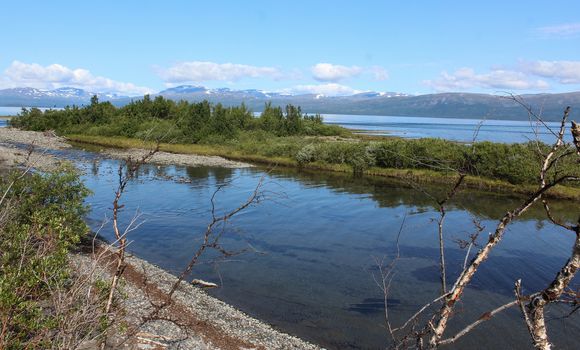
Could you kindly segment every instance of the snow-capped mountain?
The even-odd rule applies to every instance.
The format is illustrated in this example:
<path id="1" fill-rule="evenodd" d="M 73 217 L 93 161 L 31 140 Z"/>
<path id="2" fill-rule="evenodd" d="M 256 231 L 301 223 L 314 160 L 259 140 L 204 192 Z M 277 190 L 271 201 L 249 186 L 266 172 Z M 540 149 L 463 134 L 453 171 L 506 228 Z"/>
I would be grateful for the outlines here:
<path id="1" fill-rule="evenodd" d="M 233 90 L 229 88 L 218 88 L 212 89 L 201 86 L 183 85 L 178 87 L 169 88 L 159 92 L 158 94 L 167 97 L 178 97 L 181 95 L 197 95 L 201 96 L 208 95 L 218 95 L 236 97 L 234 96 L 249 98 L 268 98 L 279 94 L 275 93 L 270 93 L 257 89 L 237 90 Z"/>
<path id="2" fill-rule="evenodd" d="M 51 90 L 24 87 L 22 88 L 15 88 L 0 90 L 0 105 L 5 106 L 27 106 L 50 107 L 56 106 L 61 107 L 74 104 L 81 105 L 89 103 L 92 96 L 96 95 L 102 101 L 127 98 L 125 96 L 114 93 L 89 92 L 82 89 L 70 87 L 64 87 Z"/>
<path id="3" fill-rule="evenodd" d="M 243 103 L 253 111 L 261 111 L 266 103 L 270 103 L 274 106 L 284 106 L 291 104 L 301 107 L 303 111 L 310 113 L 335 114 L 380 115 L 490 119 L 515 119 L 528 120 L 528 114 L 523 108 L 513 101 L 495 95 L 468 93 L 444 93 L 413 96 L 395 92 L 364 92 L 346 96 L 329 96 L 318 94 L 295 94 L 265 91 L 256 89 L 238 90 L 227 88 L 212 89 L 201 86 L 184 85 L 166 89 L 151 97 L 161 96 L 177 101 L 182 100 L 197 102 L 205 100 L 214 103 L 220 103 L 226 106 L 236 106 Z M 16 88 L 0 90 L 0 106 L 29 107 L 63 107 L 69 105 L 87 105 L 94 94 L 78 88 L 63 87 L 58 89 L 46 90 L 31 88 Z M 538 94 L 522 96 L 527 103 L 538 108 L 542 108 L 545 120 L 559 120 L 564 107 L 571 106 L 573 110 L 580 110 L 580 92 L 571 92 L 558 94 Z M 109 101 L 118 106 L 127 104 L 140 97 L 129 97 L 105 93 L 96 93 L 100 101 Z"/>

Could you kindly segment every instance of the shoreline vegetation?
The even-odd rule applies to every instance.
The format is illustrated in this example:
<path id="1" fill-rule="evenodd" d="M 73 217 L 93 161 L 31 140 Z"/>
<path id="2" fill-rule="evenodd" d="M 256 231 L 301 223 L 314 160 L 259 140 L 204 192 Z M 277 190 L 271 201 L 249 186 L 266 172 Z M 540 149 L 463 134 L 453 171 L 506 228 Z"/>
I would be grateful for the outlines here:
<path id="1" fill-rule="evenodd" d="M 82 218 L 88 207 L 81 202 L 89 193 L 71 162 L 46 154 L 47 149 L 58 150 L 70 147 L 62 138 L 49 133 L 0 128 L 0 171 L 0 214 L 0 247 L 4 253 L 0 268 L 0 320 L 4 330 L 0 339 L 0 348 L 61 348 L 98 349 L 104 340 L 106 349 L 123 347 L 136 350 L 140 349 L 201 348 L 210 350 L 259 349 L 320 349 L 320 347 L 275 328 L 206 293 L 201 289 L 182 280 L 174 296 L 175 302 L 154 320 L 141 324 L 167 293 L 167 289 L 177 281 L 177 277 L 133 255 L 127 255 L 122 284 L 115 292 L 115 307 L 111 313 L 115 321 L 109 325 L 105 324 L 104 299 L 108 283 L 115 272 L 114 265 L 118 252 L 111 244 L 90 233 Z M 245 167 L 250 165 L 214 157 L 190 156 L 180 161 L 187 165 Z M 174 160 L 157 154 L 156 162 L 167 163 Z M 124 157 L 125 153 L 107 154 L 113 157 Z M 18 318 L 11 319 L 9 315 L 20 314 Z M 76 329 L 77 324 L 83 325 L 81 330 Z M 32 145 L 29 151 L 23 145 Z"/>
<path id="2" fill-rule="evenodd" d="M 108 102 L 99 102 L 96 96 L 91 100 L 91 104 L 83 107 L 72 106 L 61 110 L 24 109 L 19 117 L 11 120 L 9 125 L 26 130 L 44 131 L 51 130 L 73 142 L 124 149 L 149 149 L 159 142 L 161 151 L 177 154 L 194 154 L 204 156 L 218 156 L 234 161 L 247 162 L 269 166 L 298 167 L 303 169 L 350 173 L 361 175 L 395 178 L 417 183 L 451 184 L 461 172 L 466 175 L 464 187 L 503 193 L 530 194 L 538 180 L 536 171 L 544 154 L 549 151 L 549 146 L 539 142 L 507 144 L 487 142 L 459 143 L 442 139 L 405 139 L 356 134 L 340 126 L 324 124 L 321 116 L 304 114 L 299 107 L 289 105 L 284 109 L 266 104 L 263 112 L 257 117 L 243 104 L 234 108 L 206 102 L 190 103 L 185 101 L 175 102 L 159 96 L 153 99 L 146 95 L 143 99 L 135 101 L 123 107 L 116 107 Z M 571 183 L 566 183 L 550 190 L 548 196 L 565 199 L 580 199 L 580 187 Z M 575 165 L 569 161 L 560 163 L 555 171 L 577 171 Z M 561 152 L 569 152 L 572 148 L 566 148 Z"/>
<path id="3" fill-rule="evenodd" d="M 21 116 L 10 121 L 11 128 L 0 128 L 0 164 L 30 163 L 30 155 L 24 154 L 21 145 L 33 145 L 41 149 L 60 149 L 69 147 L 68 142 L 112 148 L 98 151 L 117 159 L 155 149 L 159 157 L 147 159 L 165 164 L 245 167 L 250 163 L 301 169 L 305 171 L 321 171 L 399 179 L 410 184 L 447 184 L 456 182 L 459 174 L 465 175 L 463 187 L 499 193 L 528 194 L 533 191 L 536 179 L 534 172 L 548 146 L 534 142 L 508 145 L 484 142 L 468 145 L 437 139 L 408 140 L 359 136 L 341 127 L 325 125 L 319 115 L 311 116 L 302 114 L 299 107 L 287 106 L 285 110 L 267 105 L 264 112 L 256 119 L 244 105 L 227 108 L 205 102 L 194 104 L 146 98 L 121 108 L 97 101 L 96 96 L 89 107 L 73 107 L 58 111 L 24 110 Z M 89 346 L 112 342 L 136 329 L 135 339 L 145 345 L 158 344 L 163 350 L 178 339 L 210 349 L 234 349 L 254 347 L 272 349 L 314 349 L 318 347 L 274 329 L 144 261 L 128 256 L 122 288 L 109 287 L 109 282 L 118 270 L 111 270 L 118 254 L 111 245 L 102 255 L 94 247 L 82 247 L 82 240 L 91 238 L 82 216 L 88 209 L 83 201 L 89 192 L 71 165 L 64 161 L 63 167 L 28 174 L 16 171 L 0 180 L 0 187 L 7 200 L 0 207 L 0 235 L 11 258 L 2 261 L 2 271 L 11 272 L 0 275 L 0 285 L 10 287 L 1 293 L 0 304 L 4 315 L 23 314 L 22 318 L 2 320 L 9 331 L 0 344 L 26 344 L 39 347 L 59 341 L 70 349 L 74 343 Z M 148 315 L 135 313 L 164 300 L 167 295 L 176 297 L 166 310 L 169 316 L 186 317 L 178 320 L 193 325 L 193 337 L 183 338 L 179 331 L 171 332 L 163 314 L 155 314 L 159 322 L 146 330 L 131 321 Z M 580 199 L 580 187 L 558 186 L 546 194 L 551 198 Z M 110 292 L 120 302 L 112 312 L 103 307 Z M 577 163 L 561 163 L 555 171 L 571 171 L 577 167 Z M 81 332 L 69 329 L 80 322 L 88 326 Z M 164 290 L 179 280 L 179 289 Z M 33 287 L 33 294 L 18 287 L 24 285 Z M 64 334 L 74 334 L 74 338 L 59 339 Z M 574 150 L 564 147 L 563 156 Z M 55 278 L 38 279 L 38 275 Z M 30 241 L 41 242 L 30 247 Z"/>
<path id="4" fill-rule="evenodd" d="M 205 145 L 170 144 L 160 143 L 160 150 L 168 153 L 183 154 L 193 154 L 205 156 L 217 156 L 233 161 L 245 162 L 258 165 L 293 168 L 298 168 L 311 171 L 322 171 L 344 173 L 352 173 L 352 167 L 346 164 L 333 164 L 321 162 L 312 162 L 305 164 L 300 164 L 294 159 L 287 157 L 269 157 L 253 154 L 245 154 L 235 149 L 227 147 L 213 147 Z M 421 184 L 442 184 L 446 185 L 454 183 L 458 174 L 450 172 L 442 172 L 426 169 L 402 169 L 373 167 L 363 171 L 361 175 L 386 178 L 391 178 Z M 85 135 L 67 135 L 66 138 L 74 145 L 82 146 L 86 145 L 99 146 L 109 148 L 139 150 L 143 152 L 147 149 L 154 147 L 155 143 L 141 140 L 122 137 L 100 137 Z M 494 193 L 526 195 L 532 193 L 535 188 L 533 184 L 522 184 L 516 185 L 506 181 L 475 176 L 466 176 L 462 184 L 465 188 L 485 191 Z M 580 188 L 567 186 L 556 186 L 545 194 L 546 198 L 580 200 Z"/>

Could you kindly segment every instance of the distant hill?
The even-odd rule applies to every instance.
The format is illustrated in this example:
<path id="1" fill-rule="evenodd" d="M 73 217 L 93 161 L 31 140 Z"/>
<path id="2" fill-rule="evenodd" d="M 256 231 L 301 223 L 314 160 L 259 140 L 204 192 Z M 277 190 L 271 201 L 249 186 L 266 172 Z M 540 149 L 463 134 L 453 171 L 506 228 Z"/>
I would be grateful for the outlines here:
<path id="1" fill-rule="evenodd" d="M 230 106 L 244 103 L 253 111 L 260 112 L 267 101 L 276 106 L 292 104 L 301 106 L 303 111 L 310 113 L 333 114 L 384 115 L 401 116 L 432 117 L 528 120 L 528 114 L 524 109 L 512 100 L 495 95 L 467 93 L 444 93 L 412 96 L 394 92 L 368 92 L 347 96 L 337 96 L 333 97 L 311 94 L 294 95 L 254 90 L 209 89 L 201 86 L 184 85 L 164 90 L 157 94 L 173 100 L 183 100 L 194 102 L 205 100 Z M 73 88 L 64 88 L 53 90 L 43 90 L 28 88 L 0 89 L 0 106 L 62 107 L 74 104 L 79 105 L 88 104 L 93 93 Z M 522 95 L 521 97 L 548 121 L 559 120 L 566 105 L 572 107 L 572 116 L 580 114 L 580 92 L 556 94 L 538 94 Z M 140 97 L 131 97 L 97 93 L 101 101 L 107 100 L 119 106 L 124 105 Z"/>
<path id="2" fill-rule="evenodd" d="M 82 105 L 90 103 L 90 100 L 93 95 L 97 95 L 101 101 L 110 101 L 128 98 L 125 96 L 108 93 L 98 93 L 88 92 L 82 89 L 67 87 L 51 90 L 47 90 L 26 87 L 22 88 L 15 88 L 0 90 L 0 106 L 9 107 L 21 107 L 25 106 L 32 107 L 64 107 L 68 105 Z"/>

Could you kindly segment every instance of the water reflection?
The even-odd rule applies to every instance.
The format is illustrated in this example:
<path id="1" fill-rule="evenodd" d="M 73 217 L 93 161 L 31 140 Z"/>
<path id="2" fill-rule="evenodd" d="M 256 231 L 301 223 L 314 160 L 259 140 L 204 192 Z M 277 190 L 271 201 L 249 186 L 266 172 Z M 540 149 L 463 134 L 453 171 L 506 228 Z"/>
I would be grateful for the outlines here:
<path id="1" fill-rule="evenodd" d="M 280 176 L 290 176 L 306 184 L 310 187 L 317 187 L 322 186 L 330 188 L 336 193 L 352 194 L 365 196 L 377 202 L 380 207 L 391 208 L 403 205 L 413 207 L 417 212 L 435 210 L 435 205 L 433 199 L 420 192 L 425 191 L 437 198 L 444 198 L 449 190 L 449 186 L 421 184 L 421 191 L 419 191 L 406 181 L 387 178 L 366 177 L 360 178 L 346 174 L 302 171 L 291 169 L 285 169 L 279 172 Z M 459 191 L 452 202 L 448 206 L 453 209 L 467 210 L 476 217 L 484 219 L 499 219 L 505 214 L 507 210 L 511 210 L 519 205 L 522 201 L 522 195 L 515 195 L 492 193 L 470 189 Z M 565 201 L 554 200 L 551 205 L 561 218 L 570 222 L 575 222 L 579 216 L 578 208 Z M 541 224 L 545 218 L 545 213 L 542 205 L 536 204 L 524 215 L 524 219 L 532 219 L 539 220 Z M 274 169 L 273 174 L 278 173 Z"/>
<path id="2" fill-rule="evenodd" d="M 359 348 L 368 349 L 383 348 L 387 341 L 380 304 L 381 292 L 371 277 L 376 268 L 373 257 L 392 259 L 396 250 L 395 241 L 403 216 L 407 216 L 400 243 L 401 257 L 389 297 L 393 324 L 398 324 L 437 294 L 439 288 L 437 268 L 438 252 L 435 226 L 432 221 L 437 215 L 431 200 L 421 192 L 397 182 L 384 179 L 353 178 L 338 174 L 309 173 L 278 169 L 266 175 L 267 190 L 284 193 L 287 198 L 251 207 L 233 220 L 224 233 L 222 242 L 225 248 L 232 250 L 249 249 L 250 253 L 223 260 L 216 254 L 208 254 L 195 269 L 194 275 L 221 284 L 212 294 L 286 331 L 296 334 L 332 349 Z M 210 218 L 209 202 L 218 185 L 229 183 L 216 197 L 218 214 L 230 210 L 244 202 L 264 173 L 262 169 L 186 168 L 182 167 L 147 165 L 140 171 L 138 179 L 130 183 L 122 200 L 126 206 L 121 217 L 124 226 L 138 208 L 146 221 L 132 236 L 131 250 L 138 255 L 170 271 L 179 272 L 190 258 Z M 510 226 L 503 242 L 484 265 L 463 298 L 463 304 L 455 318 L 455 330 L 491 308 L 511 300 L 514 280 L 522 277 L 526 291 L 533 291 L 546 284 L 565 261 L 573 240 L 568 233 L 544 221 L 540 207 Z M 474 229 L 472 221 L 476 216 L 486 228 L 479 239 L 481 243 L 495 227 L 497 218 L 521 202 L 520 198 L 465 190 L 450 204 L 446 225 L 448 278 L 456 276 L 463 263 L 465 252 L 454 241 L 466 238 Z M 60 151 L 75 160 L 85 172 L 84 179 L 95 194 L 88 200 L 93 208 L 88 221 L 96 228 L 110 211 L 119 162 L 105 159 L 91 152 Z M 517 312 L 508 312 L 456 344 L 455 348 L 526 348 L 530 341 Z M 580 330 L 578 316 L 567 321 L 551 320 L 550 330 L 558 348 L 574 349 L 574 334 Z M 555 201 L 553 206 L 569 218 L 577 218 L 578 207 L 573 204 Z M 112 238 L 111 228 L 105 225 L 101 235 Z M 435 193 L 445 193 L 445 188 L 434 187 L 427 189 Z M 563 310 L 552 309 L 554 317 Z M 495 337 L 485 335 L 491 328 Z"/>

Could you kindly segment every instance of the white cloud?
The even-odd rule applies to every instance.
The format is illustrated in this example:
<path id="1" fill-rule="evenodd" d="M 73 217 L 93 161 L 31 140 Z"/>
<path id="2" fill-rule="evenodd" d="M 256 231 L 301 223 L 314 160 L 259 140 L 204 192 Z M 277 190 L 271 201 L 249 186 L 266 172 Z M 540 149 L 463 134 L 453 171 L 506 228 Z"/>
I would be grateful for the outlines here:
<path id="1" fill-rule="evenodd" d="M 158 72 L 162 79 L 169 83 L 200 82 L 216 80 L 219 81 L 236 81 L 245 78 L 254 78 L 269 77 L 275 79 L 280 78 L 282 74 L 277 68 L 253 66 L 240 64 L 226 63 L 222 64 L 218 63 L 203 61 L 192 61 L 190 62 L 182 62 L 174 65 L 166 69 L 162 69 Z"/>
<path id="2" fill-rule="evenodd" d="M 356 66 L 351 66 L 349 67 L 340 65 L 336 65 L 328 63 L 318 63 L 311 68 L 311 71 L 315 80 L 329 82 L 337 82 L 341 80 L 353 77 L 359 75 L 363 72 L 363 68 Z"/>
<path id="3" fill-rule="evenodd" d="M 369 67 L 369 71 L 373 76 L 374 80 L 379 81 L 383 81 L 388 79 L 389 77 L 387 70 L 382 67 L 378 66 L 374 66 L 370 68 Z"/>
<path id="4" fill-rule="evenodd" d="M 307 85 L 300 85 L 287 89 L 283 90 L 283 92 L 295 94 L 315 94 L 320 95 L 331 96 L 350 95 L 362 92 L 363 91 L 353 89 L 353 88 L 343 85 L 335 83 L 327 83 L 329 84 Z"/>
<path id="5" fill-rule="evenodd" d="M 52 64 L 47 66 L 43 66 L 35 63 L 30 64 L 17 61 L 13 61 L 11 65 L 4 71 L 4 76 L 0 79 L 1 83 L 4 87 L 31 87 L 45 89 L 51 89 L 63 87 L 70 87 L 81 88 L 93 92 L 113 92 L 125 94 L 133 94 L 138 95 L 152 92 L 151 89 L 145 87 L 137 86 L 131 83 L 121 82 L 99 76 L 95 76 L 89 71 L 85 69 L 71 69 L 65 66 L 58 64 Z"/>
<path id="6" fill-rule="evenodd" d="M 548 26 L 537 28 L 537 31 L 541 33 L 546 35 L 563 36 L 569 36 L 574 35 L 580 33 L 580 21 L 575 23 L 569 23 L 552 26 Z"/>
<path id="7" fill-rule="evenodd" d="M 533 89 L 545 89 L 549 88 L 549 84 L 542 80 L 533 80 L 526 74 L 519 71 L 499 69 L 494 69 L 487 73 L 477 74 L 472 68 L 462 68 L 457 70 L 452 75 L 446 72 L 442 72 L 440 78 L 433 80 L 427 80 L 423 83 L 438 91 L 442 91 L 463 90 L 475 88 L 496 89 L 524 90 Z"/>
<path id="8" fill-rule="evenodd" d="M 576 84 L 580 83 L 580 61 L 539 61 L 527 62 L 521 62 L 522 70 L 532 74 L 546 78 L 549 78 L 557 80 L 563 84 Z"/>

